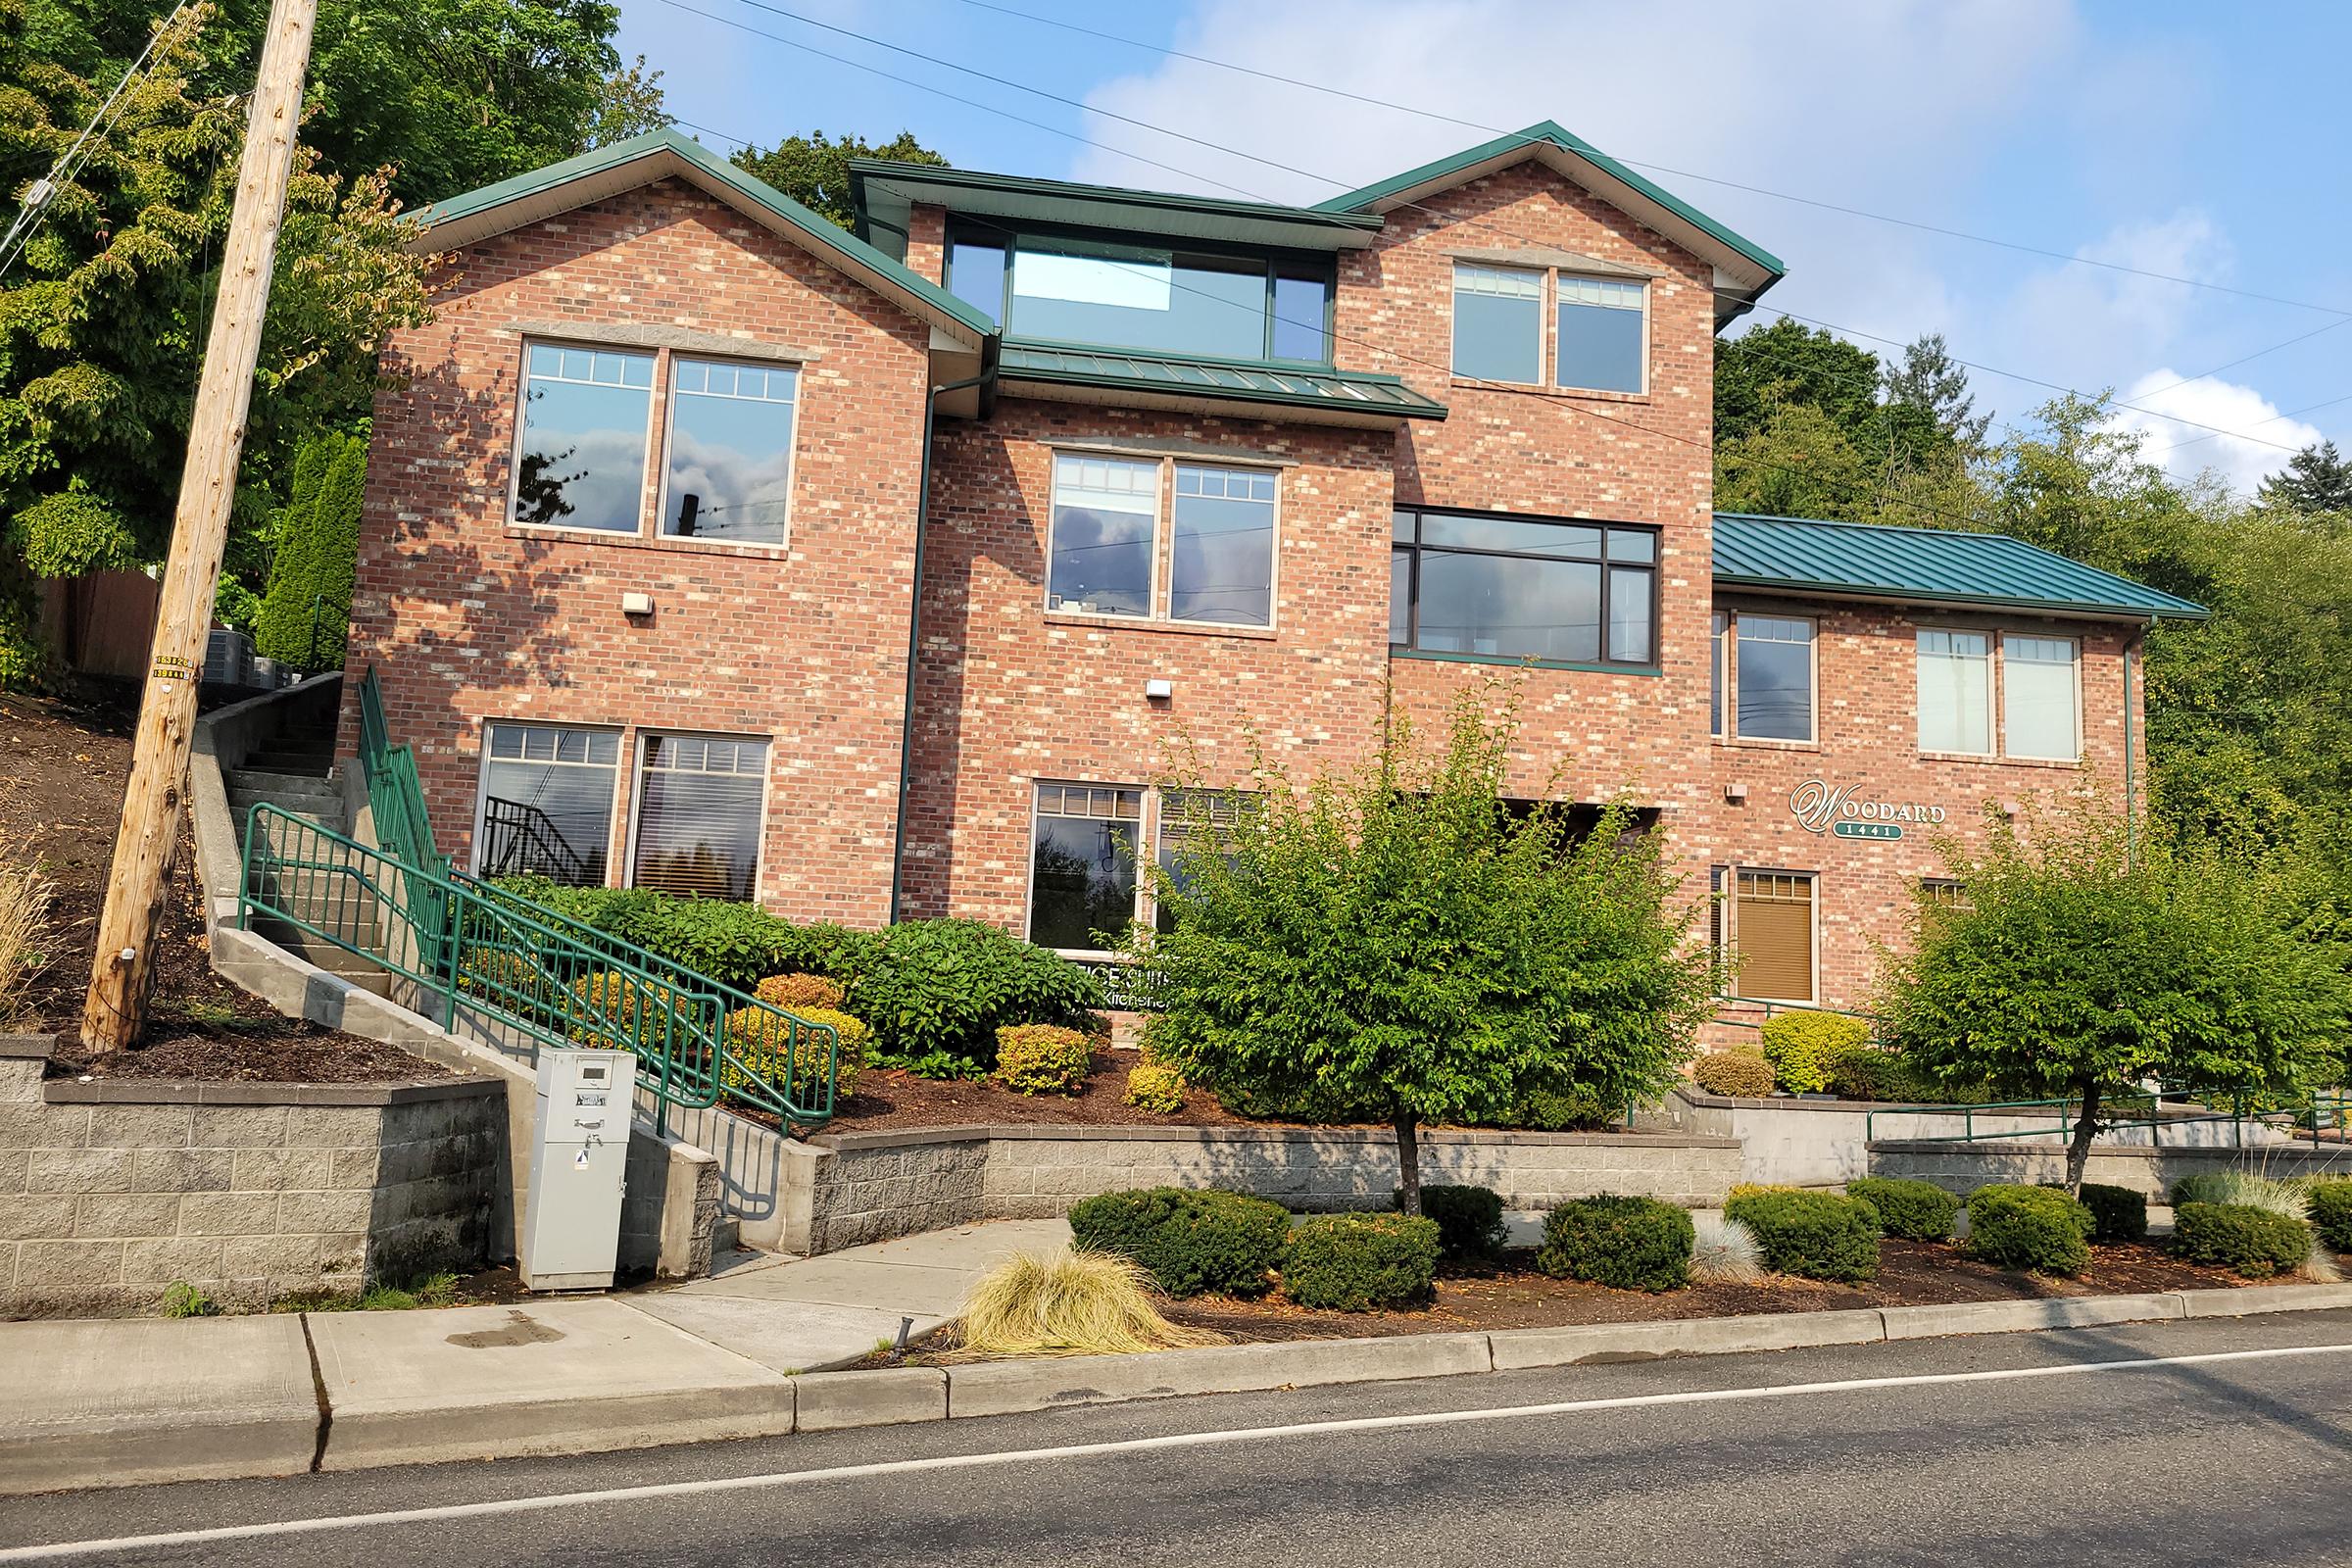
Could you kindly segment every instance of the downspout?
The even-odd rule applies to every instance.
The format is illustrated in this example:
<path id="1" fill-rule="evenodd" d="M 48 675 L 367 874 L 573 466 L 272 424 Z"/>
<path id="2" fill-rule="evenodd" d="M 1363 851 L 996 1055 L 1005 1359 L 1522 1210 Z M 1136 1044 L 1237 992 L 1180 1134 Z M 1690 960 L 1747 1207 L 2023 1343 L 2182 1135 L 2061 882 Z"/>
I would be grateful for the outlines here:
<path id="1" fill-rule="evenodd" d="M 2122 652 L 2124 747 L 2123 765 L 2127 829 L 2128 862 L 2136 863 L 2139 809 L 2135 782 L 2134 750 L 2134 692 L 2133 662 L 2135 650 L 2143 644 L 2146 635 L 2144 631 L 2126 644 Z M 2149 629 L 2153 629 L 2161 617 L 2151 616 Z"/>
<path id="2" fill-rule="evenodd" d="M 932 467 L 932 451 L 937 400 L 947 393 L 990 384 L 996 377 L 996 338 L 988 339 L 985 368 L 977 375 L 932 386 L 926 398 L 910 599 L 909 628 L 906 648 L 901 769 L 895 826 L 889 920 L 894 926 L 901 919 L 906 818 L 910 790 L 923 577 L 922 572 Z"/>

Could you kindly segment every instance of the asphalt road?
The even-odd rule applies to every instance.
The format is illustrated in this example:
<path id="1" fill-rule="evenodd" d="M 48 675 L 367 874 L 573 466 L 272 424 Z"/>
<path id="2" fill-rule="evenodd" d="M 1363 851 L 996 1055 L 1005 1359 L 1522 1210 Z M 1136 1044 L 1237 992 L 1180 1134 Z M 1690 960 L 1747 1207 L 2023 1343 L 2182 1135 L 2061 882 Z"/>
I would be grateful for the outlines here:
<path id="1" fill-rule="evenodd" d="M 117 1563 L 359 1564 L 793 1564 L 1223 1565 L 1873 1563 L 2352 1563 L 2352 1311 L 1933 1341 L 1179 1400 L 556 1460 L 521 1460 L 52 1495 L 0 1502 L 0 1565 L 34 1544 L 84 1543 L 52 1560 Z M 124 1545 L 125 1539 L 207 1531 L 230 1534 Z"/>

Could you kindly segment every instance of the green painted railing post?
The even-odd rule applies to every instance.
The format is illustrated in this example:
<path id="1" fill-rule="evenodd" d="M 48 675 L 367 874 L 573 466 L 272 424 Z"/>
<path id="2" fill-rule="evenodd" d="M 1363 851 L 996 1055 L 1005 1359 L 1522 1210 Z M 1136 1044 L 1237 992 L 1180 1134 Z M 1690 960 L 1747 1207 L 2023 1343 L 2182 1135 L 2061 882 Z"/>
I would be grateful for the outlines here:
<path id="1" fill-rule="evenodd" d="M 463 932 L 465 893 L 460 889 L 454 897 L 446 901 L 446 906 L 454 919 L 455 927 L 451 940 L 445 944 L 435 944 L 446 949 L 440 956 L 441 969 L 445 976 L 444 992 L 446 1004 L 444 1026 L 454 1034 L 459 1027 L 458 1001 L 460 969 L 458 941 L 455 932 Z"/>

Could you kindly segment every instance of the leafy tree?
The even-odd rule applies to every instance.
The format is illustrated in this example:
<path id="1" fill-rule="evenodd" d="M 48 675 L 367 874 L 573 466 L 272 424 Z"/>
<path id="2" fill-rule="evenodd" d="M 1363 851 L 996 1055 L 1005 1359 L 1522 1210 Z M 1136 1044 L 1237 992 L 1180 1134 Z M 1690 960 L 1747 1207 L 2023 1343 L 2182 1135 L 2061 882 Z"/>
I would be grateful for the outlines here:
<path id="1" fill-rule="evenodd" d="M 904 131 L 886 143 L 870 143 L 850 135 L 836 140 L 819 131 L 806 136 L 789 136 L 765 151 L 750 145 L 735 153 L 733 163 L 844 228 L 854 223 L 848 170 L 850 159 L 874 158 L 946 167 L 947 161 Z"/>
<path id="2" fill-rule="evenodd" d="M 601 85 L 597 108 L 585 139 L 587 148 L 599 147 L 670 125 L 673 122 L 666 108 L 665 91 L 661 85 L 662 71 L 648 71 L 645 57 L 640 54 L 632 65 L 610 74 Z"/>
<path id="3" fill-rule="evenodd" d="M 1787 493 L 1788 506 L 1759 508 L 1724 504 L 1731 510 L 1764 510 L 1789 515 L 1852 516 L 1868 489 L 1863 474 L 1880 486 L 1951 466 L 1966 448 L 1944 421 L 1953 390 L 1947 385 L 1928 386 L 1924 396 L 1944 398 L 1945 406 L 1891 394 L 1898 378 L 1873 353 L 1788 317 L 1718 344 L 1714 402 L 1718 455 L 1745 454 L 1749 475 L 1761 481 L 1771 466 L 1760 460 L 1772 453 L 1783 469 L 1822 470 L 1762 484 Z M 1847 497 L 1843 504 L 1816 499 L 1825 493 Z M 1939 374 L 1931 360 L 1920 361 L 1930 377 Z"/>
<path id="4" fill-rule="evenodd" d="M 1763 428 L 1781 406 L 1795 404 L 1813 408 L 1850 440 L 1859 440 L 1872 428 L 1884 369 L 1876 355 L 1829 332 L 1783 316 L 1734 338 L 1717 340 L 1715 374 L 1715 430 L 1718 445 L 1738 442 Z"/>
<path id="5" fill-rule="evenodd" d="M 1924 411 L 1946 439 L 1959 448 L 1973 452 L 1983 447 L 1991 420 L 1991 413 L 1976 414 L 1965 368 L 1951 358 L 1942 333 L 1929 333 L 1904 348 L 1902 364 L 1886 366 L 1883 384 L 1886 403 Z"/>
<path id="6" fill-rule="evenodd" d="M 2352 1002 L 2340 948 L 2290 929 L 2287 907 L 2268 877 L 2244 863 L 2134 841 L 2123 815 L 2085 799 L 2069 817 L 2033 819 L 2024 832 L 1992 818 L 1981 853 L 1946 852 L 1951 870 L 1969 889 L 1966 906 L 1921 906 L 1912 952 L 1888 961 L 1880 1004 L 1883 1026 L 1910 1062 L 1947 1085 L 1982 1085 L 2013 1098 L 2068 1098 L 2078 1105 L 2067 1159 L 2067 1188 L 2079 1193 L 2086 1158 L 2111 1103 L 2147 1080 L 2238 1097 L 2292 1095 L 2334 1079 Z"/>
<path id="7" fill-rule="evenodd" d="M 0 678 L 21 682 L 37 672 L 29 630 L 34 579 L 158 560 L 170 531 L 205 335 L 236 181 L 244 114 L 235 99 L 198 95 L 212 12 L 196 7 L 172 27 L 74 175 L 62 186 L 0 289 Z M 227 565 L 232 575 L 256 576 L 271 488 L 302 435 L 372 395 L 375 352 L 388 330 L 425 318 L 422 261 L 405 248 L 413 232 L 378 176 L 328 176 L 306 148 L 289 190 L 250 411 Z M 20 0 L 0 1 L 0 185 L 16 189 L 48 171 L 113 86 L 34 55 Z"/>
<path id="8" fill-rule="evenodd" d="M 2321 441 L 2296 452 L 2281 471 L 2265 479 L 2258 494 L 2261 501 L 2311 514 L 2347 514 L 2347 525 L 2352 525 L 2352 462 L 2341 457 L 2332 441 Z"/>
<path id="9" fill-rule="evenodd" d="M 311 672 L 341 666 L 347 636 L 368 454 L 366 437 L 329 432 L 305 441 L 295 461 L 289 502 L 272 528 L 274 552 L 269 583 L 255 625 L 256 649 L 263 656 Z"/>
<path id="10" fill-rule="evenodd" d="M 1659 1096 L 1674 1078 L 1710 1004 L 1713 973 L 1704 948 L 1685 940 L 1691 916 L 1656 837 L 1637 832 L 1621 808 L 1579 840 L 1555 806 L 1509 809 L 1501 797 L 1517 727 L 1515 699 L 1490 720 L 1493 687 L 1472 687 L 1457 700 L 1442 746 L 1423 754 L 1401 714 L 1374 760 L 1354 773 L 1295 786 L 1259 758 L 1271 790 L 1235 801 L 1179 778 L 1185 827 L 1172 870 L 1153 872 L 1170 930 L 1129 937 L 1142 990 L 1155 1008 L 1152 1049 L 1188 1080 L 1240 1100 L 1310 1102 L 1385 1119 L 1396 1129 L 1405 1212 L 1419 1213 L 1418 1128 L 1425 1122 L 1492 1117 L 1535 1090 L 1587 1095 L 1613 1105 Z"/>

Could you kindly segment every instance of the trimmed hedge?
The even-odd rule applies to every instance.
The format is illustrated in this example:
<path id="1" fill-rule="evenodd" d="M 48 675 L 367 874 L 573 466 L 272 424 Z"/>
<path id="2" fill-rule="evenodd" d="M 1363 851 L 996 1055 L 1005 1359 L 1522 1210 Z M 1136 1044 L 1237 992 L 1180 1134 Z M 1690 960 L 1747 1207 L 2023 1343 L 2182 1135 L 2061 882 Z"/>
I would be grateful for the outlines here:
<path id="1" fill-rule="evenodd" d="M 1958 1209 L 1958 1200 L 1941 1188 L 1924 1181 L 1886 1178 L 1863 1178 L 1846 1183 L 1845 1196 L 1867 1202 L 1876 1211 L 1882 1231 L 1886 1235 L 1910 1241 L 1938 1242 L 1951 1238 Z"/>
<path id="2" fill-rule="evenodd" d="M 1702 1054 L 1692 1063 L 1692 1078 L 1697 1087 L 1707 1093 L 1730 1098 L 1762 1098 L 1770 1095 L 1775 1087 L 1774 1070 L 1759 1052 L 1747 1050 L 1729 1050 Z"/>
<path id="3" fill-rule="evenodd" d="M 1006 1026 L 997 1031 L 997 1064 L 994 1075 L 1010 1089 L 1024 1095 L 1074 1093 L 1084 1084 L 1092 1069 L 1093 1044 L 1084 1034 L 1068 1028 L 1046 1023 Z"/>
<path id="4" fill-rule="evenodd" d="M 1419 1302 L 1429 1298 L 1441 1248 L 1440 1226 L 1430 1218 L 1396 1214 L 1325 1214 L 1306 1219 L 1291 1231 L 1280 1258 L 1283 1293 L 1296 1304 L 1312 1308 L 1357 1312 Z"/>
<path id="5" fill-rule="evenodd" d="M 753 993 L 759 1000 L 791 1012 L 810 1007 L 846 1011 L 847 989 L 841 982 L 831 977 L 806 973 L 773 975 L 761 980 Z"/>
<path id="6" fill-rule="evenodd" d="M 1758 1240 L 1767 1266 L 1777 1272 L 1830 1281 L 1862 1282 L 1876 1277 L 1881 1232 L 1877 1212 L 1866 1202 L 1816 1192 L 1798 1190 L 1751 1192 L 1726 1200 L 1725 1215 L 1745 1224 Z"/>
<path id="7" fill-rule="evenodd" d="M 816 1029 L 793 1029 L 787 1017 L 760 1007 L 746 1006 L 726 1015 L 725 1032 L 728 1049 L 741 1062 L 782 1088 L 788 1076 L 798 1084 L 821 1080 L 828 1044 Z M 823 1009 L 804 1009 L 791 1015 L 807 1024 L 832 1025 L 837 1035 L 837 1050 L 834 1055 L 836 1095 L 844 1101 L 854 1095 L 858 1074 L 866 1062 L 869 1032 L 861 1022 L 846 1014 Z M 721 1067 L 721 1088 L 739 1094 L 745 1086 L 743 1073 L 732 1063 Z"/>
<path id="8" fill-rule="evenodd" d="M 1970 1217 L 1969 1255 L 2000 1267 L 2070 1276 L 2081 1272 L 2089 1262 L 2087 1242 L 2096 1224 L 2092 1210 L 2061 1190 L 2036 1186 L 1994 1184 L 1974 1191 L 1966 1201 Z"/>
<path id="9" fill-rule="evenodd" d="M 1290 1215 L 1281 1205 L 1252 1196 L 1217 1190 L 1159 1188 L 1109 1193 L 1083 1200 L 1071 1208 L 1068 1218 L 1077 1248 L 1127 1255 L 1154 1276 L 1162 1290 L 1174 1298 L 1212 1292 L 1246 1298 L 1263 1295 L 1290 1229 Z"/>
<path id="10" fill-rule="evenodd" d="M 1828 1089 L 1832 1082 L 1832 1064 L 1843 1054 L 1869 1041 L 1869 1025 L 1864 1019 L 1809 1009 L 1778 1013 L 1764 1021 L 1759 1031 L 1762 1054 L 1772 1066 L 1780 1087 L 1791 1093 L 1814 1093 Z"/>
<path id="11" fill-rule="evenodd" d="M 2311 1222 L 2324 1243 L 2337 1253 L 2352 1252 L 2352 1180 L 2330 1179 L 2313 1184 L 2310 1205 Z"/>
<path id="12" fill-rule="evenodd" d="M 1695 1235 L 1690 1212 L 1675 1204 L 1647 1198 L 1602 1195 L 1558 1204 L 1546 1215 L 1544 1241 L 1536 1258 L 1541 1271 L 1557 1278 L 1575 1278 L 1620 1289 L 1661 1292 L 1686 1286 Z"/>
<path id="13" fill-rule="evenodd" d="M 2144 1241 L 2148 1232 L 2147 1200 L 2138 1191 L 2119 1186 L 2084 1182 L 2080 1190 L 2079 1200 L 2092 1213 L 2094 1224 L 2090 1240 L 2101 1243 Z"/>
<path id="14" fill-rule="evenodd" d="M 2313 1232 L 2307 1222 L 2254 1206 L 2188 1201 L 2176 1206 L 2173 1250 L 2187 1262 L 2231 1268 L 2244 1278 L 2261 1279 L 2295 1271 L 2309 1259 Z"/>
<path id="15" fill-rule="evenodd" d="M 1185 1085 L 1180 1073 L 1173 1067 L 1149 1061 L 1139 1061 L 1129 1069 L 1122 1101 L 1129 1105 L 1162 1114 L 1173 1114 L 1185 1108 Z"/>
<path id="16" fill-rule="evenodd" d="M 1502 1200 L 1495 1191 L 1474 1185 L 1424 1185 L 1420 1192 L 1422 1213 L 1439 1226 L 1442 1255 L 1447 1262 L 1489 1264 L 1499 1260 L 1508 1241 Z M 1392 1208 L 1401 1208 L 1403 1194 L 1400 1188 L 1392 1192 Z"/>

